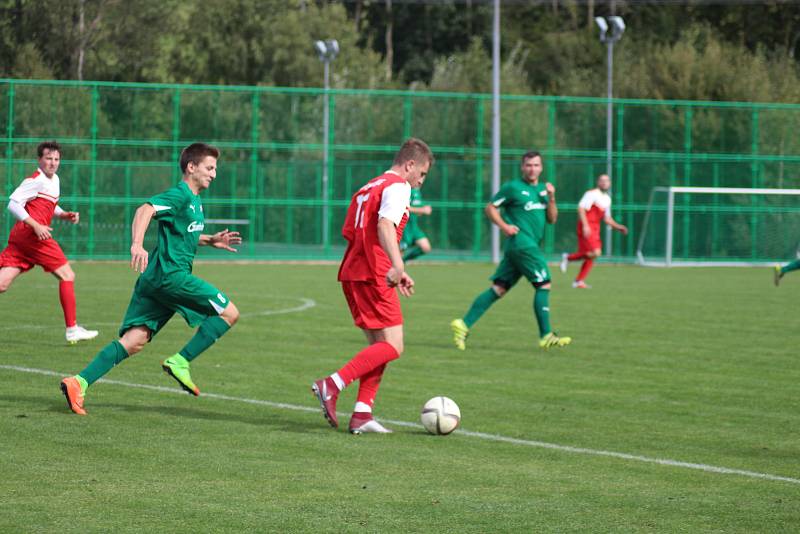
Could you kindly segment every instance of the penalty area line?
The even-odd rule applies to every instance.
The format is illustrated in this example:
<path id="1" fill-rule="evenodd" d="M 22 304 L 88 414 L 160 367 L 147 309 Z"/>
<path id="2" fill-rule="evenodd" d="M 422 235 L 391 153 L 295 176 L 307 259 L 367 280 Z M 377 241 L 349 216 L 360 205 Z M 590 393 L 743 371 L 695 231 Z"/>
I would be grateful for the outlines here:
<path id="1" fill-rule="evenodd" d="M 617 459 L 727 475 L 733 475 L 771 481 L 785 482 L 800 485 L 800 479 L 790 477 L 739 469 L 653 457 L 596 449 L 586 448 L 518 438 L 461 429 L 456 431 L 457 435 L 494 442 L 545 449 L 576 454 L 613 458 Z M 256 399 L 203 392 L 200 397 L 242 403 L 286 410 L 318 413 L 321 408 Z M 179 389 L 152 385 L 134 383 L 102 378 L 99 382 L 119 386 L 185 396 L 185 392 Z M 50 370 L 11 365 L 0 365 L 1 370 L 56 377 L 60 378 L 69 375 Z M 386 419 L 380 419 L 387 424 L 410 428 L 423 428 L 419 423 Z"/>

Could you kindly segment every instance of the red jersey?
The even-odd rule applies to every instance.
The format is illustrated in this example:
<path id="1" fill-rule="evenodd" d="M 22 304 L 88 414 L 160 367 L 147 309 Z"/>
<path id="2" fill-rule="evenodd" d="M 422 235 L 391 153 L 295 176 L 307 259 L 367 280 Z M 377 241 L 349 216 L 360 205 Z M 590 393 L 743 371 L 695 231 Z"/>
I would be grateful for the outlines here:
<path id="1" fill-rule="evenodd" d="M 586 192 L 581 199 L 578 205 L 586 211 L 587 220 L 591 229 L 599 233 L 601 223 L 609 212 L 611 204 L 611 198 L 609 194 L 596 189 L 593 189 Z M 578 222 L 578 231 L 582 233 L 582 224 L 579 217 Z"/>
<path id="2" fill-rule="evenodd" d="M 405 225 L 408 219 L 408 209 L 410 202 L 410 185 L 394 171 L 388 171 L 369 182 L 354 194 L 350 203 L 342 230 L 343 237 L 349 242 L 339 270 L 338 281 L 365 281 L 385 283 L 385 275 L 391 267 L 391 261 L 381 246 L 378 237 L 378 220 L 382 217 L 391 220 L 396 226 L 397 241 L 400 242 Z"/>
<path id="3" fill-rule="evenodd" d="M 50 179 L 39 169 L 30 176 L 25 179 L 9 197 L 12 200 L 23 206 L 30 216 L 37 222 L 46 226 L 50 226 L 52 218 L 57 206 L 60 194 L 60 179 L 56 173 Z M 17 221 L 10 231 L 9 242 L 39 241 L 31 227 L 21 221 Z"/>

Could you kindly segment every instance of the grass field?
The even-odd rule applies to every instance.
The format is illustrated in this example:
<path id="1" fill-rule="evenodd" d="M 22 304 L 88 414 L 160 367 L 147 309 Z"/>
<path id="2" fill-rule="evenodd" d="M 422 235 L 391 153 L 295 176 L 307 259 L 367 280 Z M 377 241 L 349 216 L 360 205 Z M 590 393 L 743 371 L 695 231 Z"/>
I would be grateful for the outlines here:
<path id="1" fill-rule="evenodd" d="M 632 267 L 599 267 L 592 275 L 590 292 L 569 289 L 569 277 L 556 272 L 551 303 L 556 330 L 576 339 L 568 349 L 544 353 L 536 349 L 530 287 L 522 284 L 495 306 L 473 330 L 466 353 L 452 349 L 447 323 L 463 313 L 492 270 L 489 265 L 412 265 L 418 294 L 405 302 L 406 354 L 389 368 L 377 401 L 376 416 L 395 421 L 416 422 L 423 401 L 442 393 L 461 405 L 464 432 L 445 437 L 428 436 L 419 427 L 394 425 L 396 434 L 355 436 L 327 427 L 308 388 L 312 380 L 335 370 L 364 344 L 352 324 L 335 278 L 335 265 L 199 264 L 195 272 L 227 291 L 244 315 L 232 331 L 193 364 L 193 376 L 203 392 L 236 397 L 189 397 L 160 371 L 160 360 L 181 348 L 192 332 L 176 317 L 147 349 L 108 374 L 109 379 L 126 383 L 97 383 L 86 396 L 87 418 L 69 414 L 58 388 L 59 375 L 78 372 L 115 335 L 135 278 L 123 263 L 78 263 L 79 321 L 101 330 L 100 339 L 71 348 L 64 344 L 55 282 L 40 271 L 23 276 L 0 300 L 0 532 L 81 531 L 223 532 L 227 531 L 422 532 L 661 531 L 779 532 L 800 529 L 800 322 L 797 309 L 800 275 L 786 277 L 784 287 L 774 289 L 767 269 L 648 269 Z M 651 458 L 748 471 L 752 475 L 711 472 L 679 465 L 649 463 Z M 355 387 L 339 401 L 343 412 L 353 407 Z M 540 442 L 590 450 L 545 449 Z M 597 455 L 600 450 L 645 458 Z M 760 478 L 758 474 L 782 476 L 791 480 Z"/>

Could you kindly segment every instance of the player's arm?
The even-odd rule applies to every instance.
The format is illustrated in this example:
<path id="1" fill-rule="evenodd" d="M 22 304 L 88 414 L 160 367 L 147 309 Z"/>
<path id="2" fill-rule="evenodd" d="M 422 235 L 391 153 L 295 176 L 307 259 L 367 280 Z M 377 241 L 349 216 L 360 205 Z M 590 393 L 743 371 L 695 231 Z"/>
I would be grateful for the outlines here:
<path id="1" fill-rule="evenodd" d="M 198 244 L 201 246 L 210 246 L 226 250 L 232 252 L 239 252 L 231 245 L 238 245 L 242 243 L 242 239 L 239 232 L 230 231 L 226 228 L 225 230 L 212 234 L 201 234 Z"/>
<path id="2" fill-rule="evenodd" d="M 404 270 L 404 265 L 401 252 L 397 240 L 397 231 L 395 223 L 390 219 L 380 216 L 377 225 L 377 233 L 379 242 L 382 248 L 389 258 L 392 265 L 386 276 L 387 284 L 391 287 L 397 287 L 402 295 L 407 296 L 411 296 L 414 291 L 414 281 Z"/>
<path id="3" fill-rule="evenodd" d="M 409 207 L 409 212 L 416 215 L 430 215 L 432 212 L 432 208 L 429 204 L 424 206 L 415 207 L 413 206 Z"/>
<path id="4" fill-rule="evenodd" d="M 558 209 L 556 204 L 555 191 L 555 187 L 549 182 L 545 184 L 548 197 L 548 201 L 546 209 L 546 218 L 547 222 L 551 224 L 555 224 L 558 216 Z"/>
<path id="5" fill-rule="evenodd" d="M 133 219 L 132 226 L 131 268 L 138 272 L 143 273 L 147 267 L 148 261 L 148 253 L 143 247 L 143 242 L 146 231 L 152 218 L 156 212 L 155 207 L 149 203 L 144 203 L 136 211 Z"/>
<path id="6" fill-rule="evenodd" d="M 615 230 L 620 232 L 624 235 L 628 235 L 628 228 L 624 225 L 618 223 L 614 220 L 610 214 L 605 216 L 604 221 L 606 224 Z"/>
<path id="7" fill-rule="evenodd" d="M 75 224 L 79 224 L 79 212 L 75 212 L 63 210 L 60 206 L 57 205 L 54 211 L 54 216 L 60 219 L 69 221 Z"/>
<path id="8" fill-rule="evenodd" d="M 582 225 L 582 230 L 584 237 L 589 238 L 591 235 L 591 228 L 588 219 L 587 214 L 587 210 L 579 204 L 578 211 L 578 215 Z"/>
<path id="9" fill-rule="evenodd" d="M 499 208 L 502 202 L 498 205 L 498 201 L 488 203 L 485 209 L 485 213 L 488 219 L 494 224 L 499 227 L 502 232 L 507 236 L 511 237 L 519 232 L 519 228 L 515 225 L 509 224 L 502 218 Z"/>
<path id="10" fill-rule="evenodd" d="M 35 198 L 39 191 L 41 185 L 35 180 L 31 179 L 27 179 L 9 196 L 8 211 L 17 219 L 30 227 L 39 240 L 51 239 L 52 228 L 42 224 L 32 218 L 25 208 L 27 202 Z"/>

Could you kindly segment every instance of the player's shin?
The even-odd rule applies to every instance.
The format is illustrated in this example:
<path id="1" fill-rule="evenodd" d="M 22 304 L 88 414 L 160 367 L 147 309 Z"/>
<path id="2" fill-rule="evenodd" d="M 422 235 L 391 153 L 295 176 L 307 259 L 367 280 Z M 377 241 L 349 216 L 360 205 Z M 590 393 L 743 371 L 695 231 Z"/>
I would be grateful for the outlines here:
<path id="1" fill-rule="evenodd" d="M 127 352 L 120 342 L 115 340 L 104 347 L 95 357 L 85 369 L 78 374 L 79 377 L 86 381 L 87 387 L 95 382 L 110 371 L 116 365 L 117 365 L 130 355 Z"/>
<path id="2" fill-rule="evenodd" d="M 397 350 L 390 344 L 386 342 L 379 342 L 371 345 L 361 351 L 356 355 L 338 371 L 338 375 L 345 386 L 356 380 L 365 376 L 372 371 L 399 357 Z"/>
<path id="3" fill-rule="evenodd" d="M 211 346 L 231 328 L 225 320 L 218 316 L 213 316 L 204 320 L 201 324 L 197 332 L 178 354 L 182 355 L 187 361 L 191 361 Z"/>
<path id="4" fill-rule="evenodd" d="M 76 326 L 77 322 L 76 317 L 76 300 L 74 290 L 74 281 L 69 281 L 61 280 L 59 284 L 59 298 L 63 311 L 66 327 L 68 328 Z"/>
<path id="5" fill-rule="evenodd" d="M 371 413 L 374 403 L 386 365 L 384 364 L 374 369 L 360 378 L 357 399 L 354 412 L 359 413 Z"/>
<path id="6" fill-rule="evenodd" d="M 782 275 L 792 271 L 799 270 L 800 270 L 800 259 L 798 259 L 786 265 L 781 268 L 781 273 Z"/>
<path id="7" fill-rule="evenodd" d="M 584 281 L 588 276 L 594 264 L 594 260 L 588 257 L 583 263 L 580 271 L 575 281 Z"/>
<path id="8" fill-rule="evenodd" d="M 495 292 L 491 287 L 476 297 L 472 305 L 466 314 L 463 319 L 467 327 L 471 328 L 481 317 L 500 297 Z"/>
<path id="9" fill-rule="evenodd" d="M 550 324 L 550 312 L 549 301 L 550 289 L 545 289 L 537 288 L 535 292 L 533 303 L 534 314 L 535 314 L 539 329 L 539 338 L 543 337 L 552 331 Z"/>
<path id="10" fill-rule="evenodd" d="M 425 252 L 417 245 L 413 245 L 407 249 L 402 259 L 405 262 L 416 258 L 425 254 Z"/>

